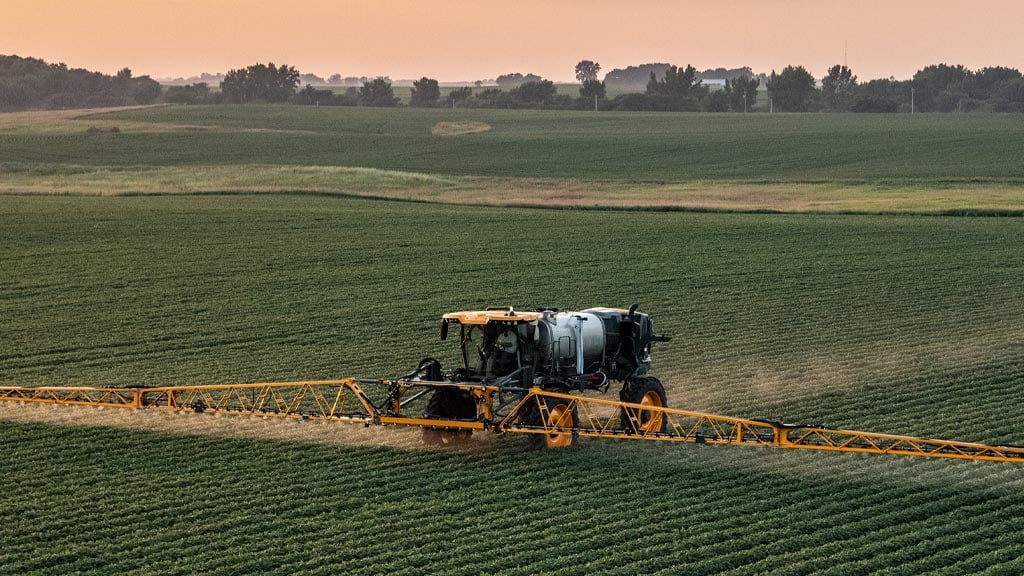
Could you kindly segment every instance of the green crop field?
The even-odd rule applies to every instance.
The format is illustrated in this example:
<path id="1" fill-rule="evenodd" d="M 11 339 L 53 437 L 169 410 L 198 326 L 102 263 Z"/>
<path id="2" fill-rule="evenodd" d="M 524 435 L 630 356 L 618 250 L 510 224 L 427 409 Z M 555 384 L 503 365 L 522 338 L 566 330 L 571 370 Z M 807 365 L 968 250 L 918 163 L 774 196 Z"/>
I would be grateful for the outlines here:
<path id="1" fill-rule="evenodd" d="M 711 210 L 856 213 L 1024 214 L 1024 121 L 1017 115 L 872 115 L 662 114 L 529 111 L 324 108 L 290 106 L 176 107 L 140 109 L 89 115 L 75 111 L 0 115 L 0 193 L 114 194 L 224 192 L 303 192 L 362 195 L 473 204 L 632 207 Z"/>
<path id="2" fill-rule="evenodd" d="M 3 383 L 141 385 L 398 375 L 425 355 L 454 356 L 437 338 L 437 318 L 442 311 L 505 303 L 569 307 L 641 303 L 675 339 L 655 349 L 655 368 L 667 383 L 671 405 L 731 414 L 986 442 L 1024 443 L 1017 402 L 1024 371 L 1022 219 L 791 215 L 698 214 L 479 208 L 303 196 L 23 197 L 0 198 L 4 343 L 0 366 Z M 379 447 L 320 443 L 322 426 L 287 422 L 276 426 L 310 427 L 307 436 L 224 438 L 204 433 L 204 423 L 230 417 L 184 416 L 184 430 L 145 431 L 146 414 L 129 429 L 112 428 L 125 417 L 111 410 L 1 406 L 4 447 L 0 564 L 6 572 L 319 573 L 869 573 L 1019 573 L 1024 543 L 1021 469 L 1013 465 L 696 446 L 641 446 L 623 441 L 591 441 L 564 452 L 530 452 L 515 438 L 489 440 L 472 453 L 424 451 L 406 443 L 400 431 L 378 431 Z M 78 413 L 57 425 L 53 410 Z"/>
<path id="3" fill-rule="evenodd" d="M 673 339 L 654 348 L 654 372 L 665 380 L 670 406 L 730 415 L 988 443 L 1024 445 L 1020 404 L 1024 374 L 1024 218 L 936 217 L 929 212 L 1019 214 L 1024 210 L 1023 121 L 1014 116 L 890 116 L 599 114 L 504 111 L 335 110 L 261 106 L 152 108 L 79 118 L 80 112 L 0 115 L 0 385 L 142 386 L 401 375 L 425 355 L 455 362 L 454 344 L 438 341 L 441 313 L 490 305 L 575 307 L 641 305 Z M 0 404 L 0 574 L 170 574 L 1019 574 L 1024 571 L 1024 469 L 1020 465 L 593 439 L 561 451 L 529 451 L 522 438 L 476 435 L 466 449 L 425 449 L 414 431 L 241 417 Z M 436 137 L 430 129 L 446 121 L 487 123 L 488 132 Z M 598 210 L 553 210 L 516 204 L 602 207 Z M 734 210 L 702 213 L 662 208 Z"/>
<path id="4" fill-rule="evenodd" d="M 518 177 L 555 177 L 652 181 L 718 180 L 767 181 L 889 181 L 1024 180 L 1024 119 L 1018 115 L 973 115 L 703 114 L 611 113 L 504 110 L 439 110 L 302 107 L 292 106 L 180 106 L 132 110 L 96 117 L 100 121 L 153 124 L 164 129 L 137 129 L 114 135 L 86 134 L 83 125 L 69 135 L 15 130 L 0 132 L 0 145 L 11 155 L 3 161 L 75 163 L 87 165 L 280 164 L 365 167 L 436 174 Z M 430 133 L 437 121 L 476 120 L 493 126 L 492 131 L 463 138 L 437 138 Z"/>

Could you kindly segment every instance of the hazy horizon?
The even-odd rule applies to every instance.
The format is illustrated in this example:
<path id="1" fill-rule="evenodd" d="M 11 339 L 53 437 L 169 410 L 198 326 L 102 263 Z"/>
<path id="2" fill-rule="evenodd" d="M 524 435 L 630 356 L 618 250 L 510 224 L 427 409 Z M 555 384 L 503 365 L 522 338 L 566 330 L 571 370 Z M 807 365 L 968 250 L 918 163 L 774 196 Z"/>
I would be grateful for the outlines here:
<path id="1" fill-rule="evenodd" d="M 1024 67 L 1024 44 L 1019 41 L 1018 23 L 1024 18 L 1024 4 L 1002 0 L 980 5 L 960 0 L 940 3 L 912 0 L 894 3 L 790 0 L 770 4 L 740 1 L 721 6 L 695 2 L 666 3 L 638 0 L 625 11 L 620 3 L 603 0 L 563 0 L 556 5 L 534 0 L 499 6 L 461 0 L 437 0 L 431 3 L 309 0 L 300 4 L 277 4 L 254 9 L 251 3 L 235 0 L 212 3 L 195 0 L 5 0 L 7 17 L 0 21 L 0 54 L 15 54 L 110 73 L 127 66 L 138 75 L 173 78 L 223 72 L 257 62 L 287 64 L 320 76 L 388 76 L 396 80 L 427 76 L 446 82 L 481 80 L 512 72 L 534 73 L 555 81 L 573 82 L 573 65 L 583 58 L 600 62 L 603 71 L 656 61 L 705 68 L 750 66 L 755 72 L 769 73 L 789 65 L 803 65 L 817 78 L 845 58 L 861 80 L 893 77 L 907 79 L 924 66 L 941 62 L 977 68 L 988 66 Z"/>

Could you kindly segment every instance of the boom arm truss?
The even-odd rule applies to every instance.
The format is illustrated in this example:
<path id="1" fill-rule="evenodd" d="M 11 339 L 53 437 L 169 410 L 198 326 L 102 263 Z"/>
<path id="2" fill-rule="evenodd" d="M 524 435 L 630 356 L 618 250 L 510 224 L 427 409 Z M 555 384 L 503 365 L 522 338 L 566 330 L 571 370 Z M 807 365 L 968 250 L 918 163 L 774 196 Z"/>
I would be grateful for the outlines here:
<path id="1" fill-rule="evenodd" d="M 0 387 L 0 401 L 7 401 L 123 408 L 241 414 L 350 422 L 368 425 L 393 425 L 551 435 L 570 434 L 574 437 L 608 438 L 723 445 L 745 445 L 781 448 L 1024 463 L 1024 448 L 921 438 L 917 437 L 778 423 L 636 404 L 561 393 L 532 388 L 502 407 L 494 405 L 501 392 L 499 387 L 474 383 L 447 383 L 406 380 L 359 380 L 348 378 L 342 380 L 133 388 L 53 387 Z M 468 391 L 478 405 L 478 418 L 464 420 L 429 418 L 403 415 L 403 408 L 429 392 L 446 387 Z M 544 412 L 552 401 L 563 401 L 577 416 L 573 426 L 527 424 L 521 416 L 532 408 Z M 374 403 L 361 386 L 383 386 L 384 399 Z M 647 431 L 638 423 L 654 419 L 662 424 L 657 432 Z"/>

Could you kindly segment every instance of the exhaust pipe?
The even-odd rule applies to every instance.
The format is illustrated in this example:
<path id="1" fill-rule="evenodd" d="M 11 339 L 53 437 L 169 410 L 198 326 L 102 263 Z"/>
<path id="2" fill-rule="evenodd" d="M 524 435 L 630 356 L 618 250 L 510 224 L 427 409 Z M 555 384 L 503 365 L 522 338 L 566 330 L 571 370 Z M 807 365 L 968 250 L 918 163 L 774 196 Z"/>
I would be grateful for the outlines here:
<path id="1" fill-rule="evenodd" d="M 576 331 L 576 375 L 583 375 L 584 365 L 584 351 L 582 322 L 587 320 L 585 317 L 578 315 L 573 316 L 577 320 Z"/>

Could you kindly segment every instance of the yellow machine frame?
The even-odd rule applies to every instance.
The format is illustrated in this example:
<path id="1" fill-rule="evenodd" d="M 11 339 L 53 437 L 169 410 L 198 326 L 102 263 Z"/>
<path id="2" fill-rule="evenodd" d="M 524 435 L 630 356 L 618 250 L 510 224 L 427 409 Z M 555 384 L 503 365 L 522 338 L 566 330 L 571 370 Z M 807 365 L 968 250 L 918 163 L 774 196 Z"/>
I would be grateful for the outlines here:
<path id="1" fill-rule="evenodd" d="M 489 430 L 500 433 L 547 434 L 551 446 L 564 445 L 579 437 L 606 438 L 722 445 L 745 445 L 795 449 L 1024 463 L 1024 448 L 932 439 L 753 420 L 560 393 L 531 388 L 503 417 L 495 414 L 495 397 L 500 391 L 499 387 L 474 383 L 448 383 L 407 380 L 359 380 L 348 378 L 339 380 L 130 388 L 56 387 L 0 387 L 0 401 L 157 410 L 185 411 L 328 420 L 375 425 L 415 426 L 449 430 Z M 460 420 L 407 416 L 401 411 L 408 403 L 430 391 L 452 387 L 469 392 L 478 406 L 476 419 Z M 384 386 L 385 400 L 375 405 L 361 386 Z M 536 409 L 542 416 L 540 424 L 527 424 L 522 417 L 525 411 Z M 562 405 L 559 417 L 549 417 L 550 405 Z M 566 425 L 565 410 L 575 414 L 576 425 Z"/>

